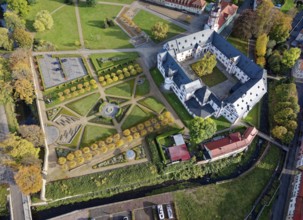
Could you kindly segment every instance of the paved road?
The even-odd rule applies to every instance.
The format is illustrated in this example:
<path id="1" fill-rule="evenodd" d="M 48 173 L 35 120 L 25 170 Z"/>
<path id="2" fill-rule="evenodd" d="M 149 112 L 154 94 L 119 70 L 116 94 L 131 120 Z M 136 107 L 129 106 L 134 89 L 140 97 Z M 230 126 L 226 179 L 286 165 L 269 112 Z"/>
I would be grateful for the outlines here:
<path id="1" fill-rule="evenodd" d="M 288 209 L 289 202 L 291 190 L 291 184 L 294 176 L 289 173 L 293 173 L 288 171 L 295 171 L 295 163 L 296 153 L 299 146 L 298 142 L 300 138 L 299 134 L 297 132 L 287 155 L 285 164 L 284 169 L 282 172 L 283 173 L 280 180 L 280 188 L 278 194 L 278 196 L 273 206 L 272 213 L 272 218 L 270 219 L 276 220 L 280 220 L 285 219 L 284 217 L 286 216 Z M 299 102 L 301 109 L 303 106 L 303 84 L 301 83 L 297 83 L 297 89 L 299 97 Z M 301 113 L 298 118 L 300 123 L 298 127 L 300 128 L 302 123 L 301 124 L 302 118 L 302 113 Z"/>

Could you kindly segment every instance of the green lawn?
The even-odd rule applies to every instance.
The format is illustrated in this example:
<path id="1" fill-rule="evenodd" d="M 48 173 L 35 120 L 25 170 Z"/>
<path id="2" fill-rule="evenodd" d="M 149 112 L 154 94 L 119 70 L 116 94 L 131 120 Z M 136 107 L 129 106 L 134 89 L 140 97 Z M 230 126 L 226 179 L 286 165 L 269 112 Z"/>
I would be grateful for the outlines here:
<path id="1" fill-rule="evenodd" d="M 137 25 L 146 33 L 152 38 L 151 29 L 154 25 L 157 22 L 161 22 L 165 23 L 169 25 L 169 30 L 167 34 L 167 38 L 165 39 L 168 39 L 185 31 L 184 29 L 176 25 L 161 18 L 143 10 L 140 10 L 138 14 L 135 16 L 133 20 L 135 23 Z"/>
<path id="2" fill-rule="evenodd" d="M 112 2 L 124 4 L 130 4 L 135 1 L 133 0 L 102 0 L 105 2 Z"/>
<path id="3" fill-rule="evenodd" d="M 164 105 L 155 98 L 153 97 L 148 97 L 143 100 L 139 102 L 139 103 L 148 108 L 157 113 L 161 113 L 165 107 Z"/>
<path id="4" fill-rule="evenodd" d="M 76 115 L 66 108 L 64 106 L 57 115 L 58 116 L 63 114 L 76 117 Z"/>
<path id="5" fill-rule="evenodd" d="M 214 121 L 217 125 L 217 131 L 224 130 L 222 129 L 229 128 L 231 125 L 231 123 L 226 119 L 222 116 L 218 118 L 216 118 L 212 117 L 212 121 L 213 119 Z"/>
<path id="6" fill-rule="evenodd" d="M 74 137 L 71 143 L 69 144 L 64 144 L 64 146 L 71 148 L 75 148 L 73 149 L 77 148 L 79 141 L 81 138 L 83 127 L 81 127 L 78 131 L 76 135 Z"/>
<path id="7" fill-rule="evenodd" d="M 134 86 L 134 79 L 130 80 L 129 80 L 126 82 L 121 83 L 117 85 L 111 87 L 105 90 L 105 93 L 109 95 L 119 96 L 126 97 L 131 97 L 132 95 L 133 90 Z"/>
<path id="8" fill-rule="evenodd" d="M 104 128 L 99 126 L 87 125 L 84 130 L 81 142 L 81 147 L 84 147 L 84 145 L 90 144 L 95 141 L 98 140 L 103 139 L 117 132 L 115 129 Z"/>
<path id="9" fill-rule="evenodd" d="M 89 57 L 96 71 L 97 72 L 98 72 L 105 68 L 109 68 L 117 64 L 123 63 L 123 61 L 125 61 L 130 60 L 128 59 L 134 60 L 139 57 L 139 54 L 135 52 L 125 53 L 127 52 L 119 52 L 117 53 L 113 53 L 97 54 L 93 54 L 89 55 Z M 100 65 L 99 61 L 97 60 L 101 58 L 123 58 L 123 59 L 119 61 L 115 61 L 105 62 Z"/>
<path id="10" fill-rule="evenodd" d="M 201 77 L 202 81 L 208 86 L 211 87 L 223 82 L 227 80 L 227 78 L 216 66 L 213 70 L 213 72 L 211 74 L 204 76 Z"/>
<path id="11" fill-rule="evenodd" d="M 150 91 L 150 85 L 147 79 L 145 77 L 140 79 L 144 79 L 144 83 L 140 85 L 137 84 L 136 89 L 135 97 L 141 97 L 148 94 Z"/>
<path id="12" fill-rule="evenodd" d="M 285 13 L 286 13 L 291 9 L 295 7 L 295 4 L 293 0 L 285 0 L 285 1 L 282 7 L 281 6 L 281 11 Z"/>
<path id="13" fill-rule="evenodd" d="M 57 11 L 52 15 L 54 21 L 54 25 L 51 30 L 46 31 L 38 33 L 36 33 L 35 38 L 38 39 L 42 39 L 50 42 L 56 45 L 57 49 L 60 50 L 69 50 L 76 49 L 79 47 L 75 45 L 75 41 L 79 41 L 78 29 L 77 26 L 74 6 L 69 5 L 65 5 L 64 7 Z"/>
<path id="14" fill-rule="evenodd" d="M 175 193 L 175 200 L 178 219 L 186 220 L 201 219 L 202 215 L 204 220 L 212 219 L 231 219 L 235 220 L 240 219 L 244 219 L 246 215 L 251 209 L 253 204 L 269 180 L 279 160 L 279 148 L 272 146 L 266 156 L 261 163 L 257 165 L 255 169 L 250 173 L 234 181 L 221 184 L 213 184 L 206 186 L 200 187 L 194 190 L 183 191 Z"/>
<path id="15" fill-rule="evenodd" d="M 7 198 L 8 192 L 7 190 L 8 186 L 6 185 L 0 185 L 0 216 L 7 215 L 8 215 L 7 204 Z"/>
<path id="16" fill-rule="evenodd" d="M 110 27 L 106 29 L 103 28 L 104 23 L 104 19 L 108 18 L 113 20 L 115 18 L 122 8 L 122 7 L 118 6 L 108 5 L 102 5 L 98 4 L 94 7 L 85 7 L 85 3 L 80 3 L 79 8 L 84 39 L 85 41 L 85 47 L 91 49 L 97 49 L 120 48 L 128 48 L 133 47 L 129 42 L 129 37 L 121 30 L 119 26 L 115 25 L 114 27 Z"/>
<path id="17" fill-rule="evenodd" d="M 10 102 L 7 102 L 4 106 L 7 118 L 8 125 L 9 129 L 9 131 L 13 133 L 17 131 L 19 126 L 16 116 L 15 111 L 15 107 L 14 103 L 9 101 Z"/>
<path id="18" fill-rule="evenodd" d="M 124 122 L 122 126 L 122 128 L 123 130 L 131 127 L 137 124 L 145 121 L 151 117 L 152 116 L 151 114 L 144 111 L 139 107 L 138 106 L 134 106 L 130 113 L 125 117 L 127 117 Z"/>
<path id="19" fill-rule="evenodd" d="M 245 118 L 244 120 L 249 123 L 257 127 L 258 128 L 259 128 L 259 124 L 260 112 L 260 105 L 261 103 L 260 102 L 256 104 L 253 108 L 248 114 Z"/>
<path id="20" fill-rule="evenodd" d="M 34 32 L 33 24 L 37 13 L 42 10 L 47 10 L 51 13 L 55 10 L 62 6 L 65 7 L 64 0 L 58 0 L 54 1 L 46 0 L 38 0 L 40 1 L 36 1 L 36 3 L 30 6 L 29 14 L 27 15 L 26 20 L 26 28 L 29 30 Z"/>
<path id="21" fill-rule="evenodd" d="M 168 92 L 170 93 L 163 93 L 164 96 L 169 103 L 175 111 L 179 117 L 185 125 L 187 127 L 190 121 L 193 117 L 189 114 L 176 95 L 172 92 Z M 163 83 L 163 78 L 161 74 L 158 69 L 154 68 L 155 69 L 150 70 L 151 76 L 159 88 L 162 83 Z"/>
<path id="22" fill-rule="evenodd" d="M 248 53 L 248 42 L 246 41 L 241 40 L 237 38 L 231 37 L 230 37 L 226 40 L 230 43 L 236 48 L 240 51 L 245 55 L 249 54 Z"/>
<path id="23" fill-rule="evenodd" d="M 99 93 L 96 93 L 89 95 L 78 100 L 67 104 L 66 106 L 81 115 L 84 116 L 87 114 L 96 103 L 99 99 L 100 95 Z"/>

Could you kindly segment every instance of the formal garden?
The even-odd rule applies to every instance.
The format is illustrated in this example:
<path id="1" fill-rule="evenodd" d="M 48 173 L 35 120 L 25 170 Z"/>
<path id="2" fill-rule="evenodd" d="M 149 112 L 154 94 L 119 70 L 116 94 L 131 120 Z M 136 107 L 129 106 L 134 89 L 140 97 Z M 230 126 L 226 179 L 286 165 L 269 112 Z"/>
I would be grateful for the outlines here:
<path id="1" fill-rule="evenodd" d="M 46 127 L 47 139 L 52 155 L 50 161 L 54 173 L 58 174 L 55 178 L 60 178 L 58 173 L 62 174 L 67 171 L 73 176 L 82 175 L 79 170 L 86 172 L 97 172 L 101 168 L 123 163 L 137 161 L 146 161 L 146 154 L 145 145 L 142 141 L 145 136 L 149 134 L 174 124 L 174 119 L 170 113 L 166 111 L 165 105 L 156 98 L 155 91 L 150 90 L 150 85 L 145 75 L 137 53 L 115 53 L 111 54 L 95 54 L 90 56 L 88 60 L 77 55 L 55 56 L 44 55 L 35 57 L 35 69 L 40 72 L 40 85 L 45 102 L 47 126 Z M 92 63 L 93 71 L 89 67 L 88 61 Z"/>

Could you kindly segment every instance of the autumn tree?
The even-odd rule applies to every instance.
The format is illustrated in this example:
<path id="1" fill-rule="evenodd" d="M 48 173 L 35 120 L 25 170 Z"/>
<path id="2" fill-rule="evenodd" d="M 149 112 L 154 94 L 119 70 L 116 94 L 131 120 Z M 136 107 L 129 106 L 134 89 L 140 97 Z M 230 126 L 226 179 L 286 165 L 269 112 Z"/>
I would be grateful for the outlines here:
<path id="1" fill-rule="evenodd" d="M 33 100 L 35 97 L 34 89 L 33 85 L 29 80 L 25 79 L 19 79 L 21 80 L 16 80 L 16 82 L 14 84 L 15 93 L 14 94 L 16 98 L 20 98 L 20 99 L 25 101 L 28 104 L 32 104 Z"/>
<path id="2" fill-rule="evenodd" d="M 4 141 L 0 142 L 0 148 L 2 148 L 4 153 L 10 156 L 18 162 L 19 161 L 23 158 L 28 155 L 32 155 L 33 157 L 38 158 L 38 155 L 40 150 L 39 148 L 35 148 L 33 144 L 25 139 L 22 138 L 14 134 L 10 134 Z"/>
<path id="3" fill-rule="evenodd" d="M 12 91 L 12 86 L 10 82 L 5 82 L 4 80 L 0 80 L 0 104 L 2 104 L 7 103 L 7 102 L 12 100 L 12 95 L 11 97 Z"/>
<path id="4" fill-rule="evenodd" d="M 280 74 L 281 72 L 280 73 L 281 69 L 281 67 L 282 63 L 281 65 L 282 56 L 279 51 L 275 50 L 268 59 L 267 63 L 268 63 L 269 68 L 276 74 Z"/>
<path id="5" fill-rule="evenodd" d="M 33 38 L 30 32 L 27 32 L 26 30 L 18 28 L 17 27 L 14 31 L 12 36 L 14 41 L 20 46 L 18 47 L 25 48 L 31 48 L 31 47 L 33 43 Z"/>
<path id="6" fill-rule="evenodd" d="M 12 11 L 8 11 L 4 13 L 4 17 L 6 26 L 7 28 L 13 31 L 16 28 L 25 29 L 25 21 L 16 14 L 16 13 Z"/>
<path id="7" fill-rule="evenodd" d="M 200 77 L 206 75 L 211 74 L 213 70 L 217 63 L 215 55 L 210 53 L 211 52 L 207 52 L 201 60 L 192 65 L 192 69 L 194 70 L 196 74 L 200 76 Z"/>
<path id="8" fill-rule="evenodd" d="M 272 20 L 273 15 L 275 12 L 274 6 L 271 0 L 263 0 L 258 6 L 256 12 L 256 16 L 254 21 L 250 21 L 255 23 L 255 30 L 253 30 L 253 34 L 257 37 L 264 33 L 268 34 L 270 30 L 273 23 L 273 18 Z"/>
<path id="9" fill-rule="evenodd" d="M 289 16 L 280 11 L 278 11 L 278 15 L 275 20 L 273 25 L 269 33 L 270 39 L 273 40 L 274 40 L 279 43 L 280 42 L 282 42 L 286 41 L 289 36 L 289 33 L 292 27 L 292 18 Z"/>
<path id="10" fill-rule="evenodd" d="M 42 184 L 42 178 L 41 171 L 40 167 L 31 165 L 33 166 L 24 166 L 20 168 L 18 172 L 15 176 L 14 178 L 20 190 L 23 194 L 27 195 L 38 192 L 41 190 Z"/>
<path id="11" fill-rule="evenodd" d="M 168 24 L 162 22 L 158 22 L 152 27 L 151 32 L 152 30 L 152 35 L 155 40 L 159 40 L 160 41 L 166 38 L 167 36 L 168 30 L 169 32 L 169 28 Z"/>
<path id="12" fill-rule="evenodd" d="M 29 6 L 27 0 L 7 0 L 8 8 L 13 11 L 17 14 L 21 16 L 21 17 L 25 17 L 28 14 L 29 10 Z"/>
<path id="13" fill-rule="evenodd" d="M 256 42 L 256 46 L 255 51 L 256 49 L 256 56 L 259 57 L 264 57 L 266 53 L 266 47 L 269 40 L 268 36 L 264 33 L 265 34 L 261 34 L 257 39 Z"/>
<path id="14" fill-rule="evenodd" d="M 287 129 L 283 126 L 275 126 L 272 130 L 271 132 L 273 136 L 279 139 L 283 139 L 287 132 Z"/>
<path id="15" fill-rule="evenodd" d="M 39 126 L 35 125 L 22 125 L 20 126 L 19 127 L 19 132 L 21 136 L 30 142 L 33 143 L 34 146 L 38 147 L 43 145 L 44 143 L 44 136 L 42 132 L 42 130 Z"/>
<path id="16" fill-rule="evenodd" d="M 204 119 L 200 117 L 196 117 L 190 121 L 189 129 L 190 131 L 190 141 L 197 144 L 203 141 L 212 137 L 216 131 L 217 130 L 216 123 L 211 119 L 210 118 Z"/>
<path id="17" fill-rule="evenodd" d="M 282 59 L 281 62 L 286 68 L 292 68 L 299 57 L 300 57 L 301 51 L 299 48 L 290 48 L 289 50 L 285 50 L 283 53 Z"/>
<path id="18" fill-rule="evenodd" d="M 0 26 L 0 48 L 2 48 L 6 50 L 10 50 L 12 48 L 12 44 L 9 37 L 8 29 L 6 28 L 1 28 Z"/>
<path id="19" fill-rule="evenodd" d="M 36 16 L 35 21 L 33 25 L 35 29 L 37 32 L 41 32 L 46 30 L 50 30 L 53 26 L 53 19 L 50 13 L 46 10 L 42 10 L 38 12 Z"/>
<path id="20" fill-rule="evenodd" d="M 255 28 L 255 23 L 251 21 L 254 21 L 256 16 L 255 12 L 251 10 L 244 10 L 235 21 L 234 25 L 233 26 L 233 30 L 232 35 L 236 37 L 241 39 L 246 40 L 250 39 L 253 35 L 253 31 Z"/>

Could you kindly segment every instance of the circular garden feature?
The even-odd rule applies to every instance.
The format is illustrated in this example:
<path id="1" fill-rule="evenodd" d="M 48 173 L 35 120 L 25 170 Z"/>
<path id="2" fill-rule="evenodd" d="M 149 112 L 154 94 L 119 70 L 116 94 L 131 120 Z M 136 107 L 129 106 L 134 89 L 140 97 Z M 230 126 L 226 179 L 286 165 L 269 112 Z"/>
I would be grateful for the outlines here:
<path id="1" fill-rule="evenodd" d="M 110 118 L 112 119 L 116 117 L 120 112 L 120 106 L 118 104 L 111 102 L 112 103 L 105 102 L 101 104 L 99 108 L 99 111 L 102 117 L 106 118 Z"/>

